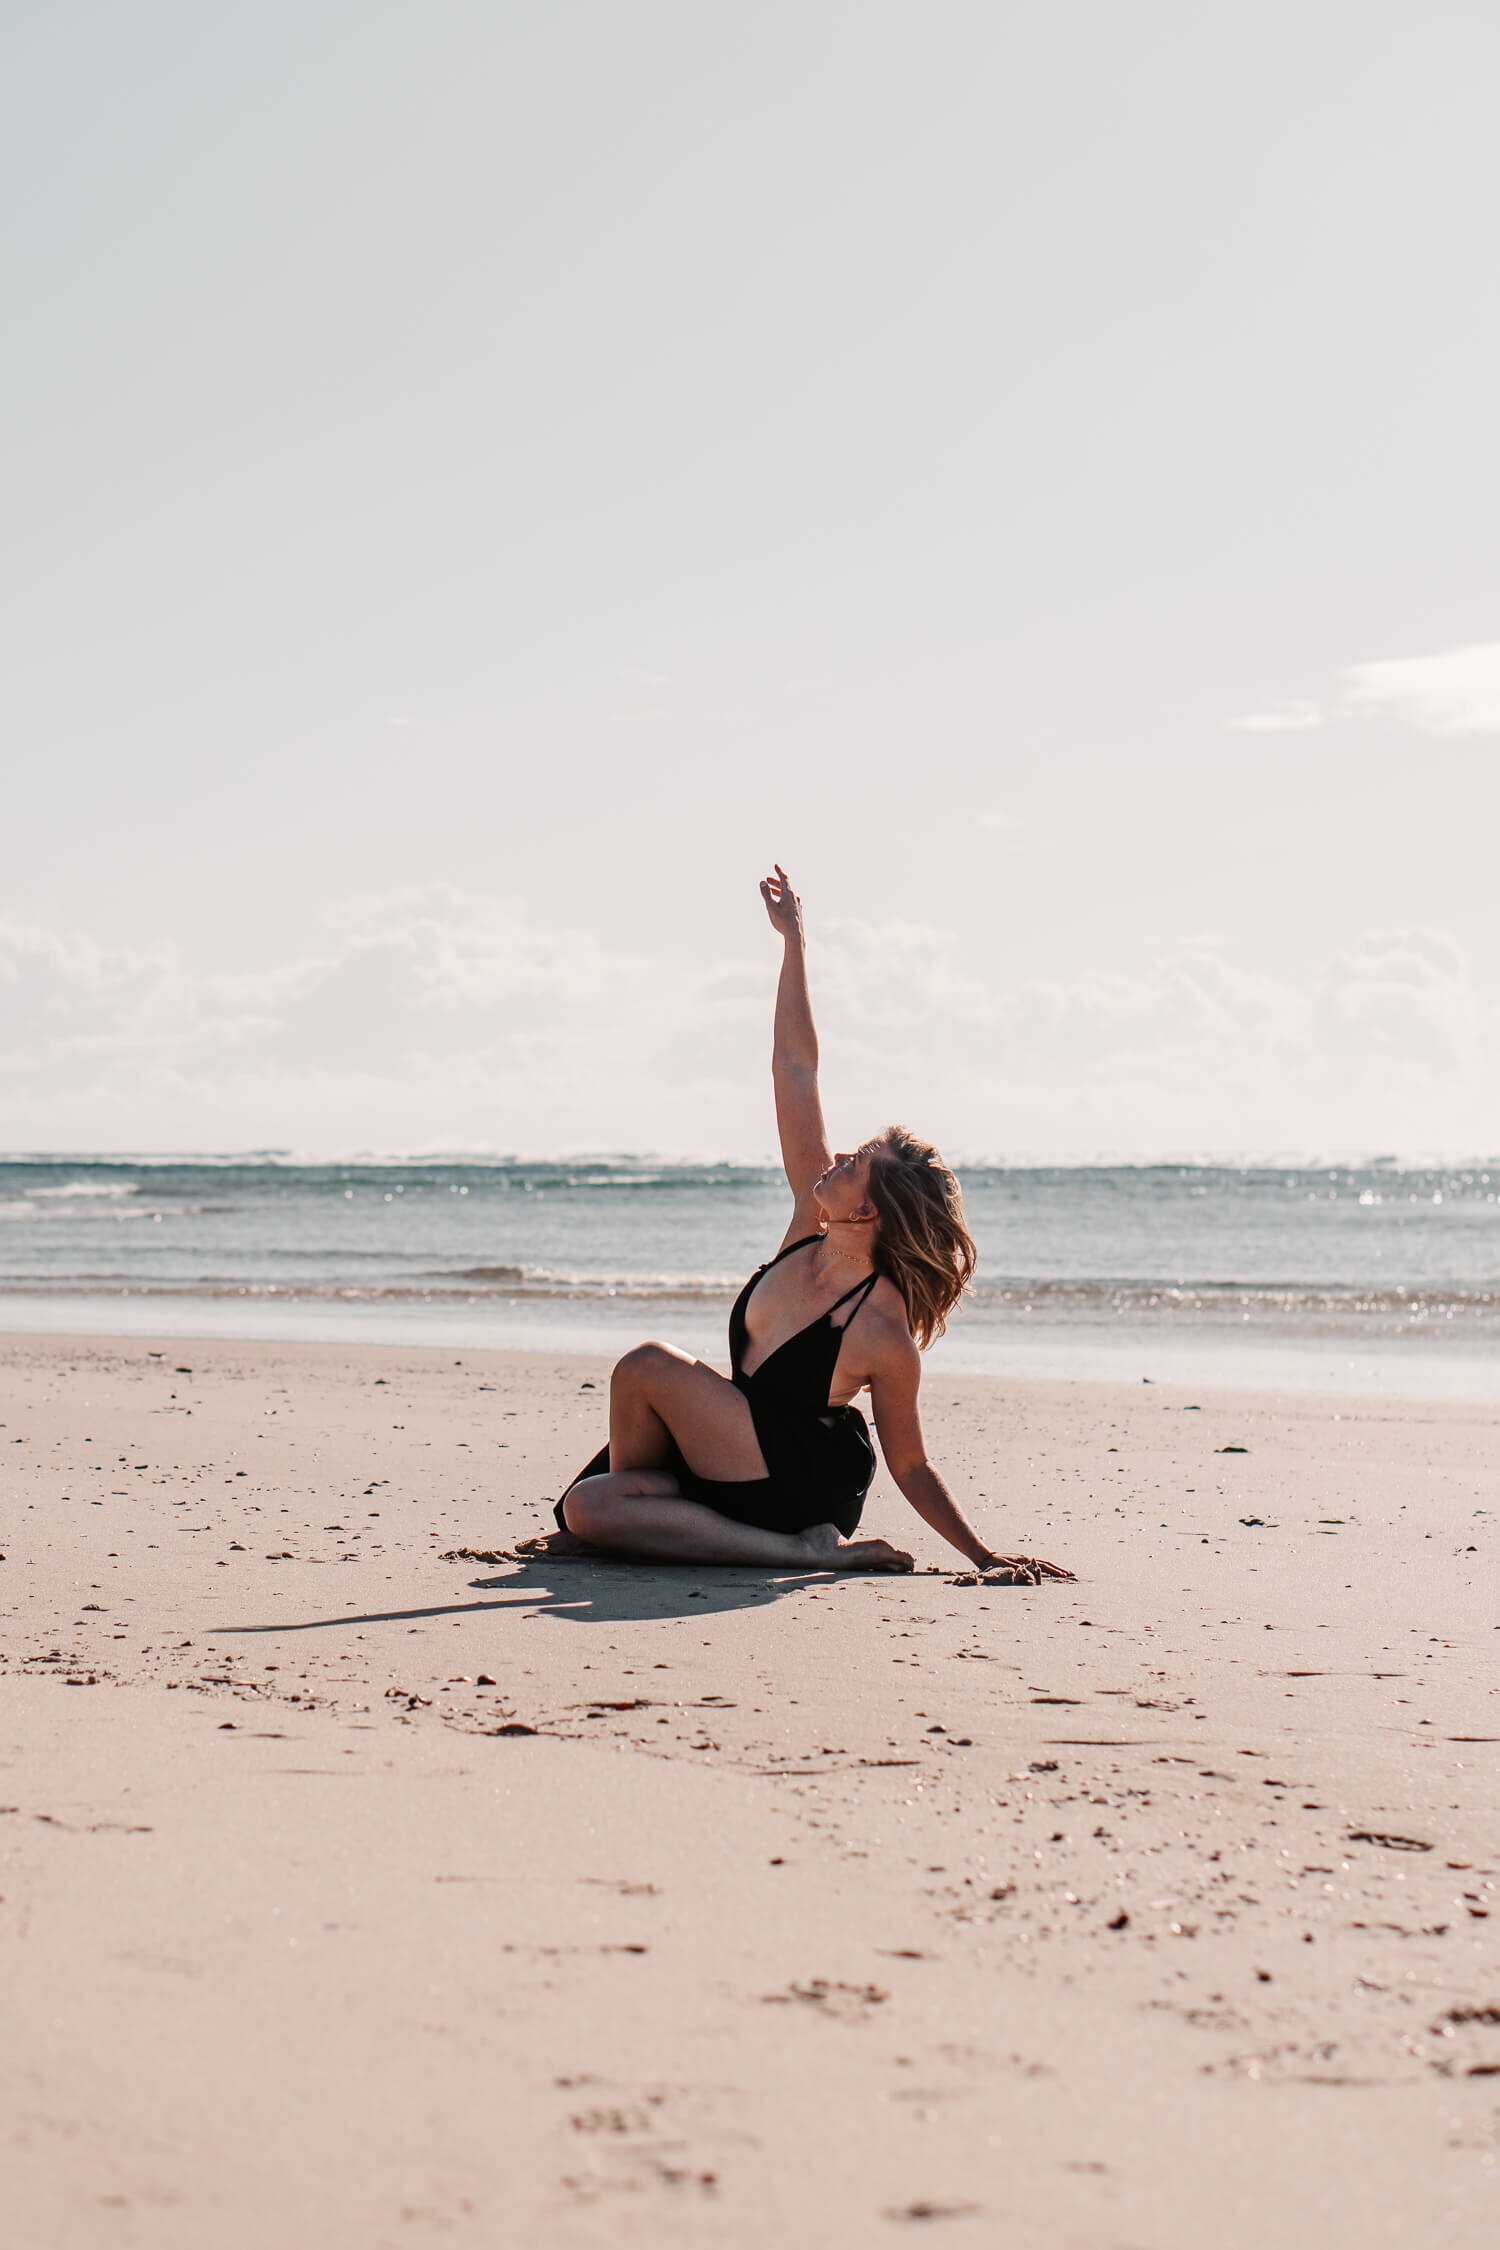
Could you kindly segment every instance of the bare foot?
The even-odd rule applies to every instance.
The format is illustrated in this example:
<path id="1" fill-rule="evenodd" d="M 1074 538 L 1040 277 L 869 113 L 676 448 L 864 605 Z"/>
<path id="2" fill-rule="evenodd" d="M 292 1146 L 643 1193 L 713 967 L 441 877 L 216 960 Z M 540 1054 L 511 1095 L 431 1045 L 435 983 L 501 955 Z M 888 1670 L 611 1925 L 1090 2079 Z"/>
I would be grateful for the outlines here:
<path id="1" fill-rule="evenodd" d="M 912 1556 L 881 1539 L 843 1542 L 834 1524 L 812 1526 L 800 1537 L 810 1552 L 813 1567 L 841 1571 L 911 1573 L 914 1567 Z"/>
<path id="2" fill-rule="evenodd" d="M 518 1560 L 543 1559 L 585 1559 L 602 1555 L 606 1551 L 590 1544 L 569 1531 L 560 1530 L 551 1533 L 534 1536 L 518 1541 L 512 1551 Z"/>

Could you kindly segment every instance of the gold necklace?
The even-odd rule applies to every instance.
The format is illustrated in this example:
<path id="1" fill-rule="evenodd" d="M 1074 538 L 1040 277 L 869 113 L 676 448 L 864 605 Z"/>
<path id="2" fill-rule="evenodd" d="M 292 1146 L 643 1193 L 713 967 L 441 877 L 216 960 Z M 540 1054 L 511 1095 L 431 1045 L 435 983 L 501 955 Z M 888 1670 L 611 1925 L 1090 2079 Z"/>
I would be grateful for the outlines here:
<path id="1" fill-rule="evenodd" d="M 824 1245 L 831 1254 L 840 1258 L 847 1263 L 864 1263 L 866 1271 L 874 1272 L 873 1260 L 861 1261 L 851 1254 L 841 1250 L 829 1240 L 825 1232 Z M 854 1223 L 852 1222 L 829 1222 L 833 1223 Z"/>

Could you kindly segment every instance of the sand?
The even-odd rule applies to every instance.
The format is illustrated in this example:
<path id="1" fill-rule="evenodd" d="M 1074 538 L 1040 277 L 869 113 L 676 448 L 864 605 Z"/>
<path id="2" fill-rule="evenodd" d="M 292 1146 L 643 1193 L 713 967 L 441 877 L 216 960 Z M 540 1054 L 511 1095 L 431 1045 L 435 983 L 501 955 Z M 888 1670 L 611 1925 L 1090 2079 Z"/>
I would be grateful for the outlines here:
<path id="1" fill-rule="evenodd" d="M 443 1561 L 455 1548 L 507 1549 L 599 1440 L 605 1366 L 573 1359 L 326 1347 L 14 1338 L 0 1342 L 4 1619 L 0 1650 L 0 1932 L 5 2240 L 15 2249 L 650 2243 L 865 2246 L 912 2236 L 1025 2250 L 1493 2245 L 1500 2227 L 1500 1639 L 1498 1410 L 928 1377 L 929 1442 L 993 1541 L 1072 1564 L 1077 1586 L 972 1587 L 881 1478 L 866 1523 L 917 1550 L 916 1577 L 836 1580 L 652 1567 Z"/>

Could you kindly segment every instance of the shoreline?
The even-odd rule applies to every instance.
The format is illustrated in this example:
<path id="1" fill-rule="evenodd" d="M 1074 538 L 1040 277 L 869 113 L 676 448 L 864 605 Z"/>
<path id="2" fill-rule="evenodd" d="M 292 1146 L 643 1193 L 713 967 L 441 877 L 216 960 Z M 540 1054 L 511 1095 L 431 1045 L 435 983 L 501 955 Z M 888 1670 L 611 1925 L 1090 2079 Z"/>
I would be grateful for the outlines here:
<path id="1" fill-rule="evenodd" d="M 1500 1406 L 1500 1352 L 1486 1339 L 1466 1342 L 1433 1330 L 1348 1343 L 1327 1336 L 1244 1334 L 1225 1326 L 1124 1324 L 1114 1330 L 1031 1322 L 958 1325 L 926 1355 L 927 1380 L 959 1376 L 1004 1381 L 1134 1385 L 1425 1402 Z M 726 1365 L 723 1307 L 670 1299 L 625 1302 L 617 1307 L 550 1301 L 545 1314 L 498 1305 L 402 1314 L 377 1306 L 240 1297 L 205 1300 L 160 1295 L 19 1297 L 0 1292 L 0 1343 L 46 1338 L 130 1342 L 216 1342 L 254 1346 L 317 1344 L 340 1350 L 484 1351 L 537 1359 L 572 1357 L 614 1359 L 633 1342 L 657 1334 L 717 1365 Z"/>
<path id="2" fill-rule="evenodd" d="M 566 1353 L 38 1335 L 2 1339 L 6 1630 L 0 1653 L 0 1971 L 10 2000 L 0 2187 L 20 2250 L 193 2250 L 315 2240 L 327 2250 L 443 2235 L 464 2250 L 507 2239 L 578 2250 L 679 2240 L 750 2250 L 773 2234 L 853 2250 L 934 2214 L 957 2245 L 1138 2241 L 1160 2250 L 1355 2250 L 1390 2233 L 1443 2250 L 1489 2250 L 1500 2135 L 1492 1934 L 1500 1917 L 1499 1408 L 930 1373 L 924 1415 L 932 1451 L 987 1535 L 1074 1566 L 1078 1584 L 1019 1590 L 974 1585 L 878 1475 L 863 1527 L 914 1549 L 908 1579 L 504 1559 L 597 1441 L 607 1362 Z"/>

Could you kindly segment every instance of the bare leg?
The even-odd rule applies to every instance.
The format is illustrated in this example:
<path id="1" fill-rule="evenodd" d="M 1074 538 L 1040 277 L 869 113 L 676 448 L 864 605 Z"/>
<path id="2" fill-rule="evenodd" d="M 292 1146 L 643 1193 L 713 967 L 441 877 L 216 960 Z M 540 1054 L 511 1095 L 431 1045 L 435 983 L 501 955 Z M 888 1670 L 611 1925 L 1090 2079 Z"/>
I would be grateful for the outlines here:
<path id="1" fill-rule="evenodd" d="M 672 1433 L 648 1394 L 649 1347 L 627 1354 L 612 1370 L 609 1397 L 609 1457 L 613 1470 L 654 1469 L 671 1457 Z"/>
<path id="2" fill-rule="evenodd" d="M 734 1522 L 714 1510 L 679 1495 L 674 1478 L 657 1471 L 624 1470 L 582 1480 L 565 1495 L 562 1512 L 569 1531 L 593 1547 L 654 1560 L 754 1566 L 814 1571 L 911 1571 L 912 1558 L 881 1540 L 843 1542 L 833 1524 L 818 1525 L 800 1533 L 780 1533 Z"/>
<path id="3" fill-rule="evenodd" d="M 660 1470 L 670 1458 L 673 1440 L 693 1471 L 702 1477 L 732 1482 L 762 1479 L 767 1473 L 747 1399 L 737 1387 L 706 1364 L 662 1343 L 646 1343 L 632 1349 L 614 1366 L 610 1384 L 609 1442 L 611 1471 Z"/>

